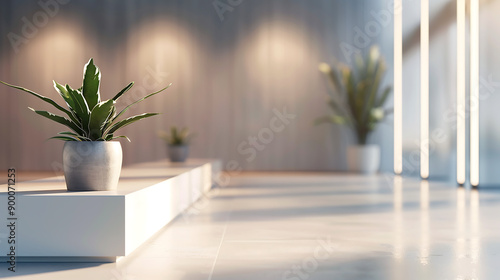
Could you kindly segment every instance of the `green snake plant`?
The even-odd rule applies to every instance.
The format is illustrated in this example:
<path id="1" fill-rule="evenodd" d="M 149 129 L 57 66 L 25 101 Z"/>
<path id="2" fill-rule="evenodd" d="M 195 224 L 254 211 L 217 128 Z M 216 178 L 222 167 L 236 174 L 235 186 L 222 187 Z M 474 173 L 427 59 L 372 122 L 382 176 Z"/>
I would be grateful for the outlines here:
<path id="1" fill-rule="evenodd" d="M 324 62 L 319 65 L 319 70 L 325 74 L 328 79 L 333 91 L 329 91 L 327 102 L 333 113 L 317 119 L 315 124 L 326 123 L 330 123 L 343 125 L 347 125 L 354 131 L 359 145 L 366 145 L 369 134 L 375 129 L 377 124 L 383 120 L 392 110 L 383 109 L 383 107 L 393 87 L 388 86 L 381 90 L 381 82 L 386 71 L 386 65 L 384 60 L 381 56 L 378 47 L 372 46 L 368 54 L 364 56 L 358 53 L 355 57 L 355 65 L 351 68 L 345 65 L 341 64 L 334 68 Z"/>
<path id="2" fill-rule="evenodd" d="M 63 125 L 67 127 L 70 131 L 61 132 L 56 136 L 49 139 L 59 139 L 65 141 L 110 141 L 119 138 L 124 138 L 130 141 L 129 137 L 123 136 L 115 136 L 117 130 L 140 120 L 157 115 L 159 113 L 146 113 L 130 117 L 124 119 L 120 119 L 127 110 L 132 106 L 142 101 L 167 89 L 171 84 L 160 90 L 147 95 L 133 102 L 119 111 L 116 107 L 117 100 L 133 87 L 134 82 L 131 82 L 111 99 L 105 101 L 101 101 L 99 88 L 100 84 L 101 74 L 97 66 L 96 66 L 91 58 L 84 68 L 83 86 L 75 90 L 68 85 L 64 86 L 54 81 L 54 88 L 66 103 L 67 108 L 65 108 L 46 96 L 41 95 L 28 89 L 1 81 L 0 82 L 8 86 L 28 93 L 38 98 L 51 105 L 64 114 L 57 115 L 47 111 L 42 111 L 29 108 L 37 114 Z"/>
<path id="3" fill-rule="evenodd" d="M 170 130 L 170 134 L 167 133 L 163 131 L 158 132 L 160 138 L 166 141 L 168 145 L 173 146 L 180 146 L 189 144 L 189 143 L 194 135 L 195 134 L 189 133 L 187 128 L 178 129 L 176 126 L 172 126 Z"/>

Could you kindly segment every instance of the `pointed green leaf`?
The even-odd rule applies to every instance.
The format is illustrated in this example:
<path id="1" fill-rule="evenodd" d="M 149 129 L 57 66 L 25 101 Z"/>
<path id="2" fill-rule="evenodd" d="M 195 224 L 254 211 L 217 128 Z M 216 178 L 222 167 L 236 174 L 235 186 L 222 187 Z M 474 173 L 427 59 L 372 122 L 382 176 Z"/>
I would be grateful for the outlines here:
<path id="1" fill-rule="evenodd" d="M 99 85 L 101 76 L 98 68 L 94 65 L 92 57 L 86 65 L 85 64 L 84 72 L 83 87 L 82 92 L 88 106 L 91 111 L 100 101 Z"/>
<path id="2" fill-rule="evenodd" d="M 121 138 L 125 138 L 128 142 L 132 142 L 131 141 L 127 136 L 115 136 L 117 137 L 113 137 L 109 140 L 106 141 L 110 141 Z"/>
<path id="3" fill-rule="evenodd" d="M 355 62 L 358 73 L 357 72 L 359 80 L 360 79 L 362 79 L 365 77 L 366 73 L 365 71 L 366 67 L 365 62 L 362 55 L 358 53 L 358 54 L 355 55 Z"/>
<path id="4" fill-rule="evenodd" d="M 386 69 L 385 63 L 381 62 L 377 64 L 376 70 L 373 76 L 372 75 L 372 80 L 371 85 L 372 83 L 371 92 L 371 93 L 376 95 L 379 90 L 380 85 L 384 76 Z"/>
<path id="5" fill-rule="evenodd" d="M 132 106 L 144 100 L 161 92 L 165 90 L 171 86 L 172 84 L 170 83 L 169 85 L 164 88 L 160 90 L 147 95 L 144 97 L 134 102 L 126 107 L 122 110 L 120 112 L 113 120 L 114 121 L 120 116 L 124 113 Z"/>
<path id="6" fill-rule="evenodd" d="M 79 141 L 79 140 L 70 136 L 55 136 L 48 139 L 57 139 L 65 141 Z"/>
<path id="7" fill-rule="evenodd" d="M 322 71 L 327 77 L 329 82 L 332 87 L 333 90 L 338 94 L 342 94 L 343 90 L 343 87 L 341 81 L 339 80 L 339 76 L 337 72 L 338 71 L 336 71 L 330 67 L 325 63 L 325 66 L 329 68 Z"/>
<path id="8" fill-rule="evenodd" d="M 72 97 L 64 86 L 61 85 L 54 81 L 53 80 L 54 87 L 56 90 L 65 101 L 69 108 L 71 112 L 69 116 L 73 122 L 80 126 L 81 128 L 81 124 L 80 121 L 76 115 L 74 111 L 75 103 Z"/>
<path id="9" fill-rule="evenodd" d="M 109 127 L 114 123 L 112 122 L 116 115 L 116 106 L 112 106 L 111 112 L 107 119 L 106 120 L 104 125 L 102 129 L 103 132 L 107 131 Z"/>
<path id="10" fill-rule="evenodd" d="M 91 139 L 75 133 L 67 131 L 63 132 L 59 132 L 58 134 L 66 136 L 70 136 L 75 137 L 79 139 L 79 141 L 91 141 Z"/>
<path id="11" fill-rule="evenodd" d="M 82 127 L 86 129 L 88 126 L 88 124 L 90 116 L 90 111 L 86 101 L 81 92 L 77 90 L 72 89 L 69 85 L 66 85 L 66 89 L 74 102 L 75 106 L 74 108 L 73 108 L 77 116 L 81 119 L 81 123 Z"/>
<path id="12" fill-rule="evenodd" d="M 78 134 L 82 133 L 81 129 L 75 124 L 69 120 L 61 116 L 56 115 L 46 111 L 42 111 L 36 110 L 32 108 L 28 108 L 39 115 L 40 115 L 56 122 L 64 125 L 68 127 Z"/>
<path id="13" fill-rule="evenodd" d="M 106 141 L 110 141 L 113 137 L 113 134 L 105 134 L 107 135 L 103 135 L 103 137 Z"/>
<path id="14" fill-rule="evenodd" d="M 88 126 L 89 136 L 92 139 L 97 139 L 102 137 L 103 127 L 105 126 L 106 122 L 111 114 L 112 114 L 115 101 L 111 99 L 105 102 L 101 102 L 96 105 L 91 112 Z"/>
<path id="15" fill-rule="evenodd" d="M 315 125 L 318 125 L 324 123 L 343 124 L 347 124 L 348 122 L 349 121 L 345 118 L 340 116 L 334 115 L 331 115 L 327 116 L 321 117 L 315 120 Z"/>
<path id="16" fill-rule="evenodd" d="M 392 91 L 392 87 L 391 86 L 387 86 L 384 90 L 380 98 L 376 103 L 375 107 L 382 107 L 386 101 L 390 92 Z"/>
<path id="17" fill-rule="evenodd" d="M 172 138 L 176 139 L 177 137 L 177 128 L 176 126 L 172 126 L 171 128 L 171 132 Z"/>
<path id="18" fill-rule="evenodd" d="M 123 127 L 142 119 L 157 115 L 159 114 L 157 113 L 143 113 L 145 114 L 138 115 L 119 121 L 112 126 L 110 127 L 109 131 L 105 132 L 108 134 L 111 134 L 115 132 L 117 130 Z"/>
<path id="19" fill-rule="evenodd" d="M 50 104 L 59 110 L 65 113 L 71 118 L 72 118 L 72 113 L 58 104 L 56 102 L 49 98 L 41 95 L 28 89 L 18 86 L 9 84 L 5 82 L 1 81 L 0 82 L 0 83 L 19 90 L 24 91 L 46 102 Z"/>
<path id="20" fill-rule="evenodd" d="M 65 101 L 67 105 L 71 108 L 74 108 L 74 102 L 70 95 L 65 87 L 59 84 L 55 81 L 53 81 L 53 83 L 54 87 L 59 94 Z"/>
<path id="21" fill-rule="evenodd" d="M 327 103 L 334 113 L 341 115 L 345 114 L 344 113 L 344 111 L 338 103 L 331 99 L 327 101 Z"/>
<path id="22" fill-rule="evenodd" d="M 112 99 L 116 101 L 119 98 L 126 92 L 133 87 L 134 83 L 135 82 L 132 82 L 129 84 L 117 94 L 112 98 Z"/>

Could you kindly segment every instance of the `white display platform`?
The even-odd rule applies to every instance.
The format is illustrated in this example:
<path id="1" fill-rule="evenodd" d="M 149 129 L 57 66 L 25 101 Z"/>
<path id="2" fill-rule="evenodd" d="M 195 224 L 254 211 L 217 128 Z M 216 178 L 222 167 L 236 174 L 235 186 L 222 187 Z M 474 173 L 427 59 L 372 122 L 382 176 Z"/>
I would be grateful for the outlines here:
<path id="1" fill-rule="evenodd" d="M 116 261 L 117 257 L 126 256 L 191 205 L 213 186 L 215 177 L 221 170 L 221 162 L 217 160 L 190 160 L 185 163 L 172 163 L 165 161 L 139 164 L 123 168 L 117 191 L 85 192 L 67 192 L 63 176 L 33 181 L 18 183 L 16 187 L 16 256 L 18 261 Z M 9 246 L 5 233 L 7 229 L 7 185 L 1 185 L 0 199 L 0 255 L 5 259 Z"/>

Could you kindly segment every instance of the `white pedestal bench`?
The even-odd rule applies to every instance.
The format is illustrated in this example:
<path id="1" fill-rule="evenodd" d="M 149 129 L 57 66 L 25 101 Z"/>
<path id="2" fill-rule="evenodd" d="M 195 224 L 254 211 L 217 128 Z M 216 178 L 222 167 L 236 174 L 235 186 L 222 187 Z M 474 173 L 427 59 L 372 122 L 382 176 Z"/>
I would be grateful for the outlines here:
<path id="1" fill-rule="evenodd" d="M 197 200 L 213 186 L 214 178 L 221 170 L 221 162 L 216 160 L 190 160 L 185 163 L 171 163 L 166 161 L 138 164 L 123 168 L 117 191 L 89 192 L 67 192 L 63 176 L 33 181 L 18 183 L 16 187 L 16 261 L 116 261 L 117 257 L 127 256 L 149 238 Z M 0 255 L 4 261 L 11 245 L 7 243 L 7 185 L 2 185 L 0 191 L 0 249 Z"/>

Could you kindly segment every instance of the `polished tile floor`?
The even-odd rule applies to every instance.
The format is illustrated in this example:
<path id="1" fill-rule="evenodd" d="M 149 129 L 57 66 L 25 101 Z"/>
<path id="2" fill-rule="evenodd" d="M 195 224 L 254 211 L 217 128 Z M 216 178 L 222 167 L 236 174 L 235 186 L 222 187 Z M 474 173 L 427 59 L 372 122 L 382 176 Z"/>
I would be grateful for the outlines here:
<path id="1" fill-rule="evenodd" d="M 0 264 L 0 277 L 7 279 L 35 279 L 150 280 L 163 279 L 246 280 L 287 279 L 294 280 L 317 279 L 432 279 L 445 280 L 500 279 L 500 192 L 488 190 L 472 191 L 456 187 L 452 184 L 421 182 L 417 180 L 383 175 L 368 177 L 334 174 L 272 174 L 245 174 L 232 177 L 229 187 L 214 190 L 132 254 L 116 263 L 101 264 L 97 263 L 19 263 L 17 273 L 8 272 L 6 264 Z"/>

